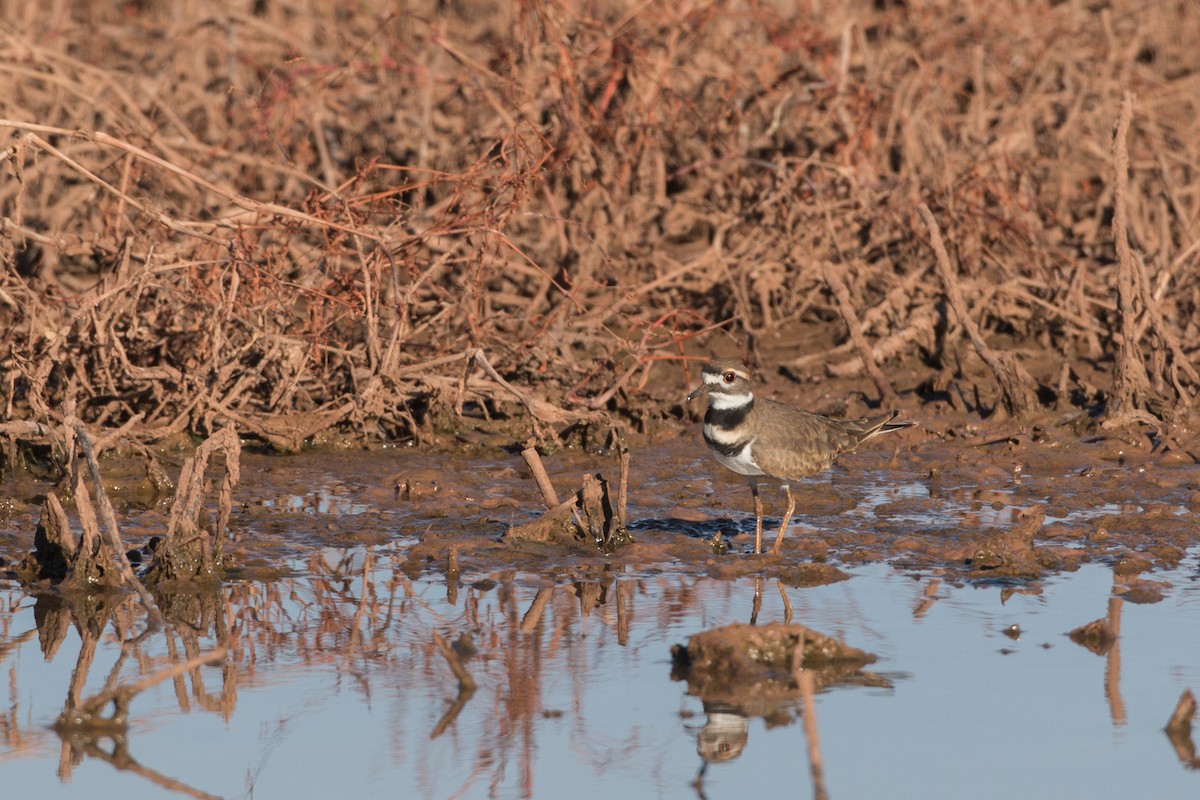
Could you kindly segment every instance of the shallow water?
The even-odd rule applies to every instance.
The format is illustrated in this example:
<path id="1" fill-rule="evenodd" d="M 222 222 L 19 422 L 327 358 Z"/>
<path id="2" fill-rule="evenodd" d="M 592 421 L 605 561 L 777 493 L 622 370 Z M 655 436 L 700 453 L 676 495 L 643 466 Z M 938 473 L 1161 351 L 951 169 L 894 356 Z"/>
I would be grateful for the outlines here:
<path id="1" fill-rule="evenodd" d="M 731 797 L 764 791 L 816 797 L 800 695 L 737 710 L 708 705 L 672 676 L 671 647 L 702 631 L 738 622 L 797 622 L 876 655 L 877 662 L 816 692 L 813 719 L 827 797 L 952 797 L 1175 796 L 1195 792 L 1200 779 L 1162 730 L 1182 691 L 1200 686 L 1200 640 L 1191 633 L 1200 612 L 1200 550 L 1147 575 L 1161 601 L 1139 604 L 1120 597 L 1132 584 L 1092 548 L 1088 564 L 1033 580 L 983 579 L 951 564 L 913 567 L 904 551 L 869 560 L 848 541 L 884 534 L 948 538 L 983 525 L 1010 525 L 1021 505 L 1055 503 L 1046 520 L 1111 518 L 1124 504 L 1074 502 L 1052 482 L 1075 476 L 1075 467 L 1045 471 L 1049 487 L 997 470 L 989 485 L 870 460 L 815 482 L 818 504 L 800 526 L 831 541 L 826 557 L 850 578 L 803 589 L 766 579 L 713 577 L 715 563 L 747 563 L 745 536 L 722 562 L 665 557 L 650 561 L 540 553 L 541 567 L 464 549 L 459 574 L 446 577 L 446 563 L 412 558 L 415 546 L 439 532 L 493 540 L 509 521 L 526 518 L 532 490 L 509 460 L 415 463 L 399 454 L 247 459 L 242 493 L 254 498 L 234 525 L 249 568 L 211 595 L 177 599 L 176 616 L 192 623 L 143 635 L 143 614 L 130 597 L 79 618 L 52 596 L 37 600 L 12 587 L 0 596 L 0 660 L 9 688 L 0 726 L 0 761 L 6 794 L 37 796 L 395 797 Z M 683 487 L 668 477 L 681 464 L 669 447 L 630 501 L 641 542 L 667 537 L 669 509 L 683 507 L 710 518 L 681 527 L 683 544 L 704 551 L 703 535 L 746 529 L 747 492 L 689 461 Z M 224 665 L 200 667 L 134 695 L 125 736 L 61 739 L 50 727 L 67 702 L 78 663 L 78 698 L 155 673 L 220 644 L 230 648 Z M 1105 616 L 1120 631 L 1117 645 L 1098 655 L 1065 634 Z M 1180 518 L 1188 481 L 1162 470 L 1157 492 L 1132 490 Z M 433 634 L 458 643 L 477 690 L 464 695 Z M 723 758 L 702 768 L 701 747 Z M 137 524 L 152 530 L 152 509 Z"/>
<path id="2" fill-rule="evenodd" d="M 443 580 L 405 580 L 384 547 L 370 557 L 361 549 L 326 553 L 320 564 L 342 563 L 354 570 L 344 579 L 313 570 L 270 586 L 232 585 L 224 591 L 235 668 L 230 676 L 213 666 L 145 691 L 133 700 L 127 750 L 139 765 L 206 794 L 230 797 L 412 796 L 417 797 L 696 797 L 697 737 L 707 720 L 703 702 L 671 677 L 669 647 L 708 627 L 750 620 L 755 581 L 720 581 L 684 575 L 608 575 L 598 584 L 549 584 L 537 575 L 514 574 L 477 588 L 469 575 L 451 603 Z M 1199 776 L 1183 766 L 1162 729 L 1182 690 L 1200 685 L 1200 641 L 1189 633 L 1200 610 L 1196 559 L 1191 557 L 1179 569 L 1156 577 L 1174 584 L 1161 604 L 1138 605 L 1111 598 L 1111 571 L 1094 565 L 1043 583 L 1040 593 L 1003 596 L 1001 587 L 959 587 L 878 564 L 856 567 L 849 581 L 787 592 L 796 620 L 879 656 L 868 670 L 891 686 L 837 686 L 816 695 L 816 722 L 829 797 L 948 797 L 1177 796 L 1195 791 Z M 145 775 L 89 757 L 68 770 L 61 767 L 62 743 L 48 726 L 63 706 L 81 640 L 73 631 L 49 664 L 38 649 L 34 601 L 10 592 L 5 619 L 10 694 L 2 761 L 6 788 L 28 796 L 151 796 L 165 791 Z M 711 799 L 786 788 L 790 795 L 813 795 L 798 701 L 781 703 L 770 720 L 749 718 L 741 755 L 706 768 L 699 791 Z M 465 663 L 479 687 L 448 723 L 458 684 L 430 639 L 434 629 L 451 639 L 470 633 L 478 653 Z M 1121 641 L 1104 657 L 1066 638 L 1068 630 L 1111 612 L 1119 617 Z M 98 646 L 86 692 L 99 690 L 120 650 L 110 628 Z M 162 635 L 148 639 L 129 662 L 163 665 L 170 662 Z M 786 611 L 776 586 L 765 585 L 758 623 L 781 621 Z M 543 589 L 550 596 L 536 625 L 526 618 Z M 583 614 L 580 597 L 604 600 Z"/>

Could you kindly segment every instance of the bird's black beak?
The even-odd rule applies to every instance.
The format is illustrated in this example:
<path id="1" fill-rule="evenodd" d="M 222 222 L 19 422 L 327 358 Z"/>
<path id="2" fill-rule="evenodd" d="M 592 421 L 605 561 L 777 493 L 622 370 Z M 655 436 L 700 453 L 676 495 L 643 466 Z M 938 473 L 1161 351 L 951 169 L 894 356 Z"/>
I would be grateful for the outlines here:
<path id="1" fill-rule="evenodd" d="M 699 387 L 692 391 L 686 398 L 686 402 L 690 402 L 699 397 L 710 393 L 712 389 L 711 385 L 707 383 L 702 383 Z"/>

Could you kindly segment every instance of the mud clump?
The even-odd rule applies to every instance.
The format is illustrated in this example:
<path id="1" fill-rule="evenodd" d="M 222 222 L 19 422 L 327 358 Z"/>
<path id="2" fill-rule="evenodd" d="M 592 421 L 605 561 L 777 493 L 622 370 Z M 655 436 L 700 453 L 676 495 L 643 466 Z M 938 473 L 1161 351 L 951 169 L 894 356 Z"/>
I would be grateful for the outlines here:
<path id="1" fill-rule="evenodd" d="M 972 555 L 967 561 L 975 577 L 985 574 L 989 577 L 1034 578 L 1043 573 L 1043 567 L 1039 560 L 1033 543 L 1036 536 L 1041 533 L 1045 514 L 1043 508 L 1035 507 L 1021 512 L 1019 524 L 1008 530 L 991 536 Z"/>
<path id="2" fill-rule="evenodd" d="M 583 476 L 582 486 L 565 501 L 554 506 L 539 518 L 531 522 L 510 527 L 504 538 L 508 543 L 526 542 L 551 543 L 570 548 L 581 546 L 609 553 L 632 541 L 627 528 L 617 509 L 616 497 L 610 491 L 610 483 L 599 474 Z"/>
<path id="3" fill-rule="evenodd" d="M 805 562 L 795 563 L 787 559 L 776 559 L 765 562 L 753 557 L 731 554 L 714 561 L 710 561 L 705 572 L 712 577 L 724 579 L 734 579 L 748 577 L 761 577 L 779 580 L 786 585 L 796 588 L 807 588 L 831 584 L 849 579 L 850 575 L 831 564 Z"/>
<path id="4" fill-rule="evenodd" d="M 801 625 L 778 623 L 767 625 L 734 624 L 702 632 L 691 637 L 686 646 L 677 645 L 672 648 L 672 678 L 687 681 L 690 694 L 703 698 L 706 703 L 718 702 L 742 708 L 796 696 L 799 689 L 795 674 L 801 670 L 815 670 L 819 688 L 841 682 L 853 682 L 863 667 L 875 661 L 875 656 Z"/>
<path id="5" fill-rule="evenodd" d="M 1114 588 L 1114 593 L 1123 600 L 1138 604 L 1151 604 L 1161 602 L 1165 597 L 1166 592 L 1173 586 L 1169 582 L 1161 581 L 1155 581 L 1136 579 Z"/>
<path id="6" fill-rule="evenodd" d="M 1117 635 L 1112 626 L 1107 619 L 1098 619 L 1070 631 L 1068 635 L 1071 640 L 1098 655 L 1105 655 L 1117 641 Z"/>

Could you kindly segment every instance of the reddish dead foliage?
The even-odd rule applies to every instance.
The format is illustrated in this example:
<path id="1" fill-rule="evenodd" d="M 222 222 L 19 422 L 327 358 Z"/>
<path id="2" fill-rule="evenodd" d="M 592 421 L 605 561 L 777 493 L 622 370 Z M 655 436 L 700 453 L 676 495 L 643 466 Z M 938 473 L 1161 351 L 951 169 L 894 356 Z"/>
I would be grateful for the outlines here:
<path id="1" fill-rule="evenodd" d="M 1191 0 L 1044 3 L 856 0 L 832 4 L 579 4 L 541 0 L 491 6 L 408 3 L 403 14 L 362 4 L 260 3 L 244 11 L 201 0 L 183 14 L 170 4 L 73 4 L 61 15 L 30 5 L 10 15 L 0 42 L 6 182 L 0 188 L 0 364 L 6 461 L 17 464 L 32 423 L 61 424 L 67 402 L 90 427 L 121 427 L 141 443 L 211 433 L 226 424 L 284 450 L 331 432 L 392 440 L 504 417 L 529 418 L 513 394 L 478 366 L 480 349 L 498 373 L 566 421 L 612 415 L 642 430 L 680 411 L 690 358 L 734 353 L 797 375 L 832 377 L 889 401 L 898 393 L 972 414 L 1029 417 L 1046 410 L 1104 412 L 1112 425 L 1147 424 L 1166 442 L 1197 394 L 1200 180 L 1200 16 Z"/>

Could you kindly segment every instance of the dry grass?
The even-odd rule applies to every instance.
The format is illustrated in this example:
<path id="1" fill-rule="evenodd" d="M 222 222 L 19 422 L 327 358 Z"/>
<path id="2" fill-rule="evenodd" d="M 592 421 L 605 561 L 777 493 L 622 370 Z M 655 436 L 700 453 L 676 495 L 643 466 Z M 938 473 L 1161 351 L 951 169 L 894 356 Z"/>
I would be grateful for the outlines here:
<path id="1" fill-rule="evenodd" d="M 498 372 L 562 409 L 617 411 L 642 425 L 676 411 L 684 357 L 723 351 L 781 363 L 800 373 L 868 377 L 883 396 L 891 383 L 972 413 L 1036 414 L 1041 407 L 1108 409 L 1115 422 L 1156 421 L 1190 408 L 1200 384 L 1193 362 L 1199 342 L 1200 13 L 1191 0 L 1003 0 L 816 3 L 499 3 L 483 14 L 473 4 L 242 2 L 19 5 L 0 32 L 0 125 L 5 131 L 0 190 L 0 371 L 4 421 L 60 423 L 68 401 L 88 424 L 114 428 L 144 413 L 132 434 L 145 441 L 212 432 L 225 423 L 286 449 L 327 430 L 377 437 L 420 436 L 435 420 L 522 413 L 510 394 L 476 367 L 480 348 Z M 985 353 L 1015 367 L 1032 402 L 1011 404 Z M 920 205 L 930 208 L 944 238 L 950 273 L 939 269 Z M 1131 97 L 1124 135 L 1113 137 L 1126 92 Z M 1114 364 L 1128 381 L 1113 404 Z"/>

